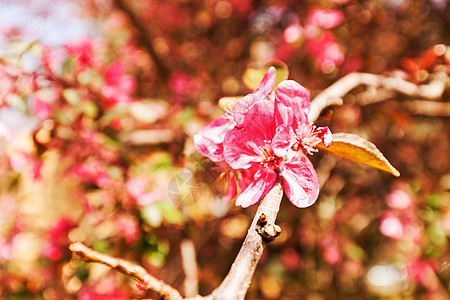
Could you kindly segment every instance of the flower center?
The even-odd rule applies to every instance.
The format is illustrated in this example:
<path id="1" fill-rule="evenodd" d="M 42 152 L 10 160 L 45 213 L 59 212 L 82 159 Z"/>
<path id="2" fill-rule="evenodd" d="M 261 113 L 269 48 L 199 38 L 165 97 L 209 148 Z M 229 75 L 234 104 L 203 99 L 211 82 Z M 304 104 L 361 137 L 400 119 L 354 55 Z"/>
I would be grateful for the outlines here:
<path id="1" fill-rule="evenodd" d="M 295 134 L 297 142 L 293 145 L 292 149 L 296 151 L 303 149 L 306 153 L 311 155 L 319 150 L 314 147 L 323 140 L 318 136 L 321 132 L 318 130 L 316 130 L 316 126 L 312 123 L 306 124 L 300 124 L 298 128 L 295 130 Z"/>

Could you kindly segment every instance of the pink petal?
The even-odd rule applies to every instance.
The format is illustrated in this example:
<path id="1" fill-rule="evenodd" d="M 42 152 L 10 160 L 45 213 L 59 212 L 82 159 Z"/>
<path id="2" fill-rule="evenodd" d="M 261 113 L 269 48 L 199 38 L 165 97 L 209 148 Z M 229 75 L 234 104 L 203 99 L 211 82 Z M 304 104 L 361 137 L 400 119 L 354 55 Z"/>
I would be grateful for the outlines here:
<path id="1" fill-rule="evenodd" d="M 297 122 L 304 123 L 308 122 L 307 114 L 309 113 L 310 107 L 310 98 L 308 93 L 306 89 L 298 83 L 292 80 L 285 80 L 279 84 L 276 90 L 275 95 L 275 101 L 276 111 L 283 108 L 278 104 L 281 104 L 288 108 L 292 108 L 295 118 L 297 118 Z"/>
<path id="2" fill-rule="evenodd" d="M 320 132 L 317 136 L 321 139 L 325 146 L 325 147 L 329 147 L 331 145 L 332 141 L 332 134 L 329 128 L 327 127 L 320 127 L 315 130 L 319 132 Z"/>
<path id="3" fill-rule="evenodd" d="M 291 126 L 287 124 L 283 124 L 277 127 L 275 135 L 272 141 L 272 148 L 274 152 L 275 155 L 279 157 L 284 157 L 292 146 L 294 142 L 294 133 Z"/>
<path id="4" fill-rule="evenodd" d="M 319 184 L 316 172 L 308 158 L 304 154 L 294 158 L 280 167 L 280 174 L 284 180 L 284 189 L 287 196 L 294 205 L 300 208 L 311 206 L 317 199 L 319 191 Z"/>
<path id="5" fill-rule="evenodd" d="M 260 162 L 264 159 L 261 154 L 261 147 L 266 146 L 266 142 L 272 139 L 274 130 L 273 113 L 273 109 L 274 105 L 272 101 L 268 100 L 264 100 L 256 103 L 249 110 L 246 116 L 243 129 L 239 129 L 235 128 L 227 133 L 224 139 L 224 158 L 231 168 L 236 169 L 247 169 L 255 162 Z"/>
<path id="6" fill-rule="evenodd" d="M 272 169 L 266 168 L 261 168 L 256 172 L 253 180 L 251 184 L 240 194 L 236 200 L 236 206 L 240 206 L 244 208 L 248 207 L 256 203 L 268 193 L 272 187 L 278 175 Z"/>
<path id="7" fill-rule="evenodd" d="M 237 127 L 242 127 L 245 119 L 245 116 L 250 107 L 256 103 L 257 99 L 255 95 L 253 94 L 249 94 L 239 100 L 233 107 L 233 116 Z"/>
<path id="8" fill-rule="evenodd" d="M 252 94 L 259 95 L 260 92 L 266 99 L 272 92 L 274 87 L 276 74 L 276 70 L 275 67 L 271 66 L 266 73 L 259 86 Z"/>
<path id="9" fill-rule="evenodd" d="M 244 123 L 244 129 L 250 132 L 255 136 L 261 139 L 266 140 L 271 140 L 275 132 L 274 121 L 274 102 L 270 100 L 265 100 L 257 102 L 247 113 Z"/>
<path id="10" fill-rule="evenodd" d="M 193 138 L 195 147 L 198 152 L 209 159 L 214 162 L 220 162 L 224 161 L 223 154 L 223 143 L 215 143 L 210 139 L 199 134 L 195 134 Z"/>
<path id="11" fill-rule="evenodd" d="M 225 114 L 218 117 L 203 127 L 198 133 L 198 134 L 203 136 L 211 140 L 215 143 L 222 143 L 224 139 L 225 134 L 230 130 L 234 128 L 235 126 L 234 122 L 229 119 Z"/>
<path id="12" fill-rule="evenodd" d="M 225 160 L 231 168 L 236 169 L 247 169 L 251 167 L 254 162 L 260 162 L 264 159 L 260 154 L 260 147 L 264 145 L 263 140 L 255 136 L 246 130 L 234 129 L 228 133 L 225 137 L 224 143 L 223 154 Z"/>
<path id="13" fill-rule="evenodd" d="M 287 107 L 279 102 L 275 102 L 275 110 L 274 114 L 275 124 L 277 127 L 282 124 L 285 124 L 294 125 L 294 117 L 293 109 L 289 107 Z M 298 124 L 295 124 L 294 128 L 296 128 Z M 297 118 L 296 120 L 295 122 L 297 122 Z"/>
<path id="14" fill-rule="evenodd" d="M 233 110 L 233 114 L 237 127 L 242 127 L 246 114 L 250 107 L 259 101 L 264 100 L 268 100 L 269 96 L 272 92 L 274 87 L 275 82 L 276 70 L 274 67 L 270 67 L 266 73 L 259 86 L 252 94 L 247 95 L 241 99 L 234 105 Z"/>

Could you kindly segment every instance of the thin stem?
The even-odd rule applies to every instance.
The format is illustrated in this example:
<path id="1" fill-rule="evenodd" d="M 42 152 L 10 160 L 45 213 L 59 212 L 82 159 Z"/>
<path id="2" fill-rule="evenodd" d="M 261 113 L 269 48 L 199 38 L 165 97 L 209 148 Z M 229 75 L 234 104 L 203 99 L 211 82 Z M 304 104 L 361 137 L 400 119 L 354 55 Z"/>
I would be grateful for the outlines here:
<path id="1" fill-rule="evenodd" d="M 69 249 L 81 257 L 84 261 L 101 263 L 114 269 L 116 269 L 123 273 L 132 277 L 143 283 L 146 289 L 156 292 L 162 299 L 171 300 L 184 299 L 178 291 L 163 281 L 157 279 L 151 275 L 142 267 L 125 260 L 119 258 L 115 258 L 92 249 L 80 242 L 70 244 Z"/>
<path id="2" fill-rule="evenodd" d="M 254 272 L 266 245 L 274 239 L 281 231 L 278 226 L 274 224 L 278 213 L 283 194 L 283 190 L 280 182 L 277 182 L 271 190 L 261 202 L 242 246 L 228 274 L 219 287 L 214 290 L 212 294 L 214 299 L 244 299 L 251 282 Z"/>

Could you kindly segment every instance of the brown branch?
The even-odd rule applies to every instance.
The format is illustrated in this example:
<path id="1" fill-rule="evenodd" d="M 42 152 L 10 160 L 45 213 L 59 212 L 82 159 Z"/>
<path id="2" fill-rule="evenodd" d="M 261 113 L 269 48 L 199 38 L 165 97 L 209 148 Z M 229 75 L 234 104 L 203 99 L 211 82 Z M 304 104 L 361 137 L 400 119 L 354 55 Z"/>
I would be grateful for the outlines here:
<path id="1" fill-rule="evenodd" d="M 182 264 L 185 275 L 184 288 L 184 292 L 187 297 L 193 297 L 198 295 L 198 275 L 196 257 L 195 253 L 195 249 L 193 241 L 189 239 L 186 239 L 181 242 L 180 248 L 181 252 Z"/>
<path id="2" fill-rule="evenodd" d="M 366 97 L 360 97 L 359 104 L 365 105 L 389 99 L 397 93 L 401 93 L 410 97 L 418 97 L 431 100 L 441 97 L 446 87 L 449 83 L 448 74 L 442 70 L 430 75 L 430 82 L 426 84 L 418 85 L 398 77 L 393 77 L 382 75 L 363 73 L 351 73 L 341 78 L 317 95 L 311 103 L 311 108 L 308 116 L 310 121 L 315 121 L 323 109 L 331 105 L 337 105 L 341 104 L 340 99 L 349 92 L 358 86 L 365 85 L 371 87 L 367 92 Z"/>
<path id="3" fill-rule="evenodd" d="M 411 101 L 406 101 L 404 104 L 408 110 L 412 113 L 417 115 L 421 115 L 439 117 L 450 117 L 450 102 L 441 102 L 421 100 L 413 100 Z"/>
<path id="4" fill-rule="evenodd" d="M 170 73 L 167 67 L 159 57 L 154 48 L 153 43 L 150 37 L 150 33 L 131 9 L 126 5 L 126 1 L 120 0 L 114 0 L 115 6 L 127 15 L 130 21 L 135 28 L 138 32 L 140 36 L 140 41 L 142 45 L 146 50 L 147 52 L 152 58 L 162 78 L 166 80 Z"/>
<path id="5" fill-rule="evenodd" d="M 115 258 L 105 254 L 103 254 L 88 247 L 80 242 L 70 244 L 69 249 L 81 257 L 84 261 L 101 263 L 114 269 L 116 269 L 125 274 L 130 276 L 143 283 L 146 289 L 156 292 L 162 299 L 173 300 L 183 299 L 180 293 L 175 289 L 163 281 L 157 279 L 151 275 L 143 268 L 128 261 L 119 258 Z"/>
<path id="6" fill-rule="evenodd" d="M 69 247 L 71 251 L 77 254 L 84 260 L 88 262 L 95 262 L 104 264 L 125 274 L 130 276 L 143 283 L 147 290 L 154 291 L 164 299 L 234 299 L 244 299 L 251 282 L 254 272 L 266 245 L 274 240 L 281 232 L 280 226 L 275 225 L 275 220 L 278 213 L 283 195 L 283 190 L 280 182 L 278 180 L 274 186 L 261 202 L 242 246 L 228 274 L 219 287 L 214 290 L 209 296 L 194 296 L 191 298 L 183 298 L 178 291 L 166 283 L 149 274 L 145 269 L 128 261 L 110 256 L 96 251 L 79 242 L 72 243 Z M 191 253 L 186 259 L 195 259 L 195 254 Z"/>
<path id="7" fill-rule="evenodd" d="M 283 190 L 280 183 L 278 181 L 261 202 L 242 246 L 228 274 L 219 287 L 214 290 L 212 294 L 213 299 L 244 299 L 251 282 L 252 277 L 264 249 L 267 244 L 280 234 L 281 230 L 278 226 L 274 224 L 280 205 L 283 194 Z"/>

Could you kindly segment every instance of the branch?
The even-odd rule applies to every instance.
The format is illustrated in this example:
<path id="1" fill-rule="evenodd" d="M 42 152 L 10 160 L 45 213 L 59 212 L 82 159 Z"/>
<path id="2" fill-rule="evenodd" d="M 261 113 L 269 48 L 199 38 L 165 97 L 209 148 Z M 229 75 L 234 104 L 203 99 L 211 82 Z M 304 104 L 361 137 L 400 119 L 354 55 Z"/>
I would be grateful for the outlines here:
<path id="1" fill-rule="evenodd" d="M 447 72 L 439 71 L 430 75 L 430 82 L 422 85 L 417 85 L 398 77 L 392 77 L 381 75 L 366 73 L 351 73 L 338 80 L 327 88 L 317 95 L 311 103 L 311 108 L 308 116 L 310 121 L 316 120 L 323 109 L 331 105 L 338 105 L 342 104 L 341 98 L 353 89 L 361 85 L 365 85 L 373 88 L 373 97 L 364 97 L 365 100 L 360 100 L 359 104 L 364 105 L 388 99 L 396 93 L 400 93 L 412 97 L 418 97 L 431 100 L 436 99 L 442 96 L 449 81 Z"/>
<path id="2" fill-rule="evenodd" d="M 406 101 L 405 104 L 406 108 L 411 111 L 411 113 L 418 115 L 422 115 L 440 117 L 450 117 L 450 102 L 441 102 L 421 100 L 414 100 L 412 101 Z"/>
<path id="3" fill-rule="evenodd" d="M 162 299 L 173 300 L 183 299 L 183 298 L 178 291 L 163 281 L 157 279 L 151 275 L 143 268 L 128 261 L 119 258 L 115 258 L 105 254 L 103 254 L 92 249 L 80 242 L 70 244 L 69 249 L 81 257 L 84 261 L 101 263 L 114 269 L 116 269 L 125 274 L 130 276 L 143 283 L 146 289 L 156 292 Z"/>
<path id="4" fill-rule="evenodd" d="M 142 24 L 138 18 L 128 6 L 127 6 L 125 1 L 121 0 L 114 0 L 115 6 L 126 14 L 130 20 L 130 21 L 139 33 L 142 45 L 146 50 L 153 60 L 161 76 L 166 80 L 169 75 L 169 70 L 165 64 L 161 60 L 158 56 L 153 46 L 152 39 L 151 41 L 149 32 L 146 27 Z"/>
<path id="5" fill-rule="evenodd" d="M 193 241 L 189 239 L 186 239 L 181 242 L 181 250 L 182 264 L 185 275 L 184 288 L 184 292 L 187 297 L 195 297 L 198 293 L 198 275 L 196 257 L 195 253 L 195 249 Z"/>
<path id="6" fill-rule="evenodd" d="M 151 275 L 142 267 L 122 259 L 103 254 L 92 249 L 79 242 L 72 243 L 69 247 L 70 250 L 78 255 L 87 262 L 95 262 L 104 264 L 125 274 L 130 276 L 143 283 L 146 289 L 155 292 L 163 299 L 173 300 L 184 299 L 244 299 L 251 282 L 254 272 L 266 245 L 273 241 L 281 232 L 280 226 L 275 225 L 275 220 L 278 213 L 283 195 L 283 190 L 280 182 L 278 180 L 274 186 L 261 202 L 242 246 L 228 274 L 219 287 L 214 290 L 210 295 L 203 297 L 199 296 L 195 296 L 191 298 L 183 298 L 178 291 L 166 283 L 157 279 Z M 195 259 L 195 254 L 191 253 L 190 257 Z"/>
<path id="7" fill-rule="evenodd" d="M 283 190 L 280 183 L 278 181 L 261 202 L 242 246 L 228 274 L 220 286 L 212 292 L 213 299 L 244 299 L 251 282 L 252 277 L 265 247 L 269 243 L 279 235 L 281 230 L 278 226 L 274 224 L 280 205 L 283 194 Z"/>

